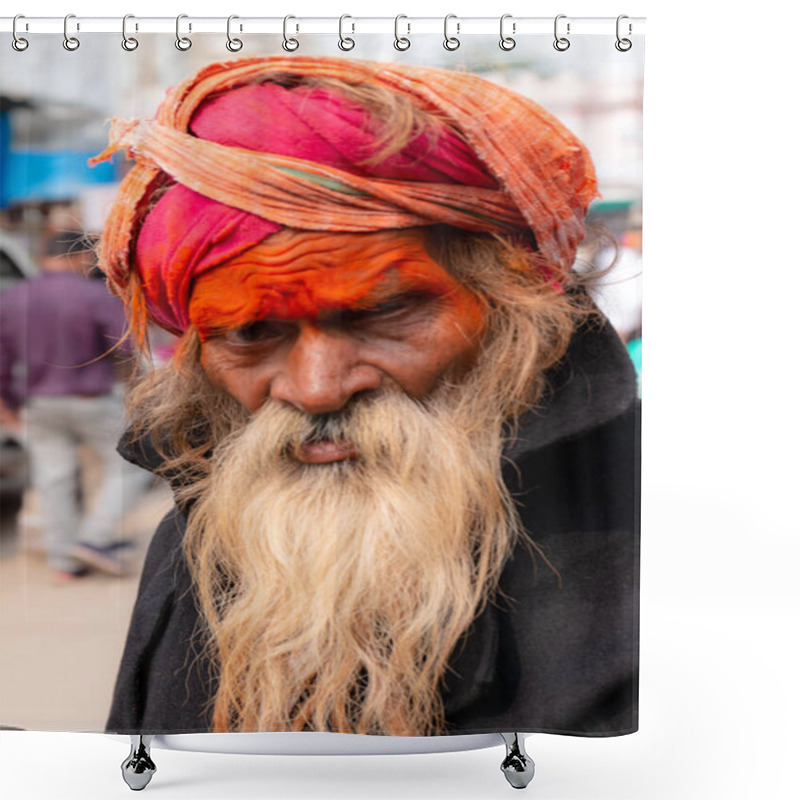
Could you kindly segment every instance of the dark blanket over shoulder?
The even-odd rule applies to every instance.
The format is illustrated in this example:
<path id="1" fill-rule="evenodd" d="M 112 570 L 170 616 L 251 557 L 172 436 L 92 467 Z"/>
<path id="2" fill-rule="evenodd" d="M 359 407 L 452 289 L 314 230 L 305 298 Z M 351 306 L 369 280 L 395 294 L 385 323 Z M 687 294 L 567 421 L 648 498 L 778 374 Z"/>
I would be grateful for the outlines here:
<path id="1" fill-rule="evenodd" d="M 550 376 L 550 389 L 541 408 L 526 413 L 502 473 L 519 506 L 521 518 L 539 552 L 521 543 L 504 568 L 498 598 L 475 620 L 453 655 L 443 691 L 448 731 L 455 734 L 507 731 L 606 736 L 630 733 L 637 729 L 639 480 L 639 412 L 633 368 L 621 343 L 610 329 L 586 328 L 575 337 L 566 357 Z M 186 520 L 176 507 L 163 520 L 150 543 L 117 680 L 106 730 L 119 734 L 208 732 L 214 672 L 200 651 L 196 635 L 198 619 L 189 574 L 180 548 Z M 124 438 L 119 451 L 130 460 L 153 470 L 159 461 L 146 442 L 133 444 Z"/>

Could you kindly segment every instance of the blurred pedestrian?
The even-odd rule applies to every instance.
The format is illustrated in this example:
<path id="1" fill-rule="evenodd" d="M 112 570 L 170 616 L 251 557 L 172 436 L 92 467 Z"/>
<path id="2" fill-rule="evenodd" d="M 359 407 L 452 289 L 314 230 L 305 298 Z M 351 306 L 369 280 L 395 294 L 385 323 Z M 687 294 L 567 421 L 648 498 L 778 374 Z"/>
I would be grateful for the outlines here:
<path id="1" fill-rule="evenodd" d="M 0 394 L 3 423 L 22 432 L 31 459 L 32 483 L 41 509 L 43 542 L 55 580 L 66 581 L 86 574 L 92 567 L 116 576 L 125 573 L 125 543 L 116 539 L 118 523 L 130 504 L 131 483 L 141 485 L 116 452 L 116 443 L 123 424 L 122 400 L 114 390 L 117 379 L 115 360 L 129 357 L 130 351 L 121 339 L 125 325 L 121 302 L 110 295 L 102 282 L 87 278 L 94 261 L 81 233 L 63 232 L 49 236 L 45 244 L 41 274 L 3 292 L 0 320 Z M 90 511 L 80 514 L 79 447 L 89 445 L 101 460 L 100 480 Z"/>

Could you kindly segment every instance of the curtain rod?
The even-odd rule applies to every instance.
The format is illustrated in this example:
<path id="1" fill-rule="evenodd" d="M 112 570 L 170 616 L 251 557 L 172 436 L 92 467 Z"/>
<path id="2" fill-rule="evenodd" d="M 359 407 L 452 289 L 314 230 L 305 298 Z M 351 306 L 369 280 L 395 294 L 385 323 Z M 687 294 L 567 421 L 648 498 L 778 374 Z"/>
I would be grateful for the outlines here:
<path id="1" fill-rule="evenodd" d="M 174 33 L 179 27 L 181 35 L 206 34 L 284 34 L 287 30 L 294 35 L 315 34 L 393 34 L 397 31 L 404 36 L 419 34 L 445 34 L 445 18 L 408 16 L 390 17 L 366 17 L 346 15 L 342 17 L 317 17 L 293 15 L 286 17 L 257 17 L 245 16 L 229 18 L 181 15 L 180 20 L 174 17 L 140 17 L 128 15 L 125 23 L 127 35 L 153 33 Z M 572 17 L 565 15 L 554 17 L 515 17 L 504 14 L 501 33 L 501 17 L 479 17 L 448 15 L 447 35 L 465 36 L 493 34 L 506 36 L 553 35 L 557 25 L 559 35 L 602 35 L 622 37 L 644 35 L 645 17 Z M 104 33 L 123 33 L 123 17 L 86 17 L 75 15 L 64 17 L 42 17 L 18 15 L 16 19 L 16 31 L 19 36 L 58 33 L 69 35 Z M 14 17 L 0 17 L 0 32 L 11 33 L 14 29 Z"/>

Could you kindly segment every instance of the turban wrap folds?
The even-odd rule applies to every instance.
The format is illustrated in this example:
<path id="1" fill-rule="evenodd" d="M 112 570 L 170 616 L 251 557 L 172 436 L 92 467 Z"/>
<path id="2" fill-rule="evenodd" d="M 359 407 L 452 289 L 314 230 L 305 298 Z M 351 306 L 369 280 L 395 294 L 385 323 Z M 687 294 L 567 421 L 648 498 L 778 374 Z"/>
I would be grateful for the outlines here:
<path id="1" fill-rule="evenodd" d="M 432 68 L 328 58 L 249 58 L 210 65 L 169 92 L 153 121 L 113 120 L 109 147 L 93 160 L 96 164 L 123 147 L 138 161 L 124 180 L 107 220 L 99 257 L 112 289 L 167 330 L 180 333 L 189 325 L 189 303 L 194 279 L 236 258 L 279 230 L 367 232 L 444 223 L 469 230 L 511 234 L 532 233 L 545 264 L 556 281 L 568 273 L 583 235 L 586 210 L 597 193 L 593 167 L 586 148 L 563 125 L 533 101 L 472 74 Z M 371 161 L 385 133 L 365 109 L 331 89 L 300 84 L 286 77 L 333 78 L 348 84 L 385 87 L 443 122 L 415 132 L 401 151 Z"/>

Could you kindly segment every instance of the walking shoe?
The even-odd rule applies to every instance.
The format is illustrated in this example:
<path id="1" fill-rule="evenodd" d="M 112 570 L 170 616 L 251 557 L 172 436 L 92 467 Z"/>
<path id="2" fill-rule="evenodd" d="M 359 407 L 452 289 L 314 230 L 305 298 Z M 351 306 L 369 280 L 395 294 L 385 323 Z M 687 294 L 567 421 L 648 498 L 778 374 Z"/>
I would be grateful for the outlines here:
<path id="1" fill-rule="evenodd" d="M 88 576 L 91 571 L 88 567 L 78 567 L 80 568 L 66 570 L 54 569 L 51 572 L 51 581 L 55 584 L 61 584 L 70 583 L 78 579 Z"/>
<path id="2" fill-rule="evenodd" d="M 122 576 L 127 573 L 127 566 L 124 556 L 124 551 L 133 546 L 130 541 L 119 541 L 105 546 L 97 546 L 86 543 L 79 543 L 70 551 L 70 555 L 74 558 L 89 566 L 111 575 Z"/>

